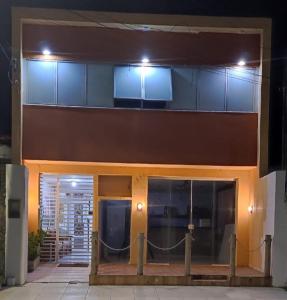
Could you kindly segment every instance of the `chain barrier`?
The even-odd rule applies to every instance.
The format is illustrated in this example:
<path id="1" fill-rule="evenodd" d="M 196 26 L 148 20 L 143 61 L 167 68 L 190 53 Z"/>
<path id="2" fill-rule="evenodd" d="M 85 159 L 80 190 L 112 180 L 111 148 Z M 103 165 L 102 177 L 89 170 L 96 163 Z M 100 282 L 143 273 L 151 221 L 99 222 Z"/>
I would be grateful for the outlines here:
<path id="1" fill-rule="evenodd" d="M 156 249 L 163 251 L 167 251 L 172 250 L 179 246 L 180 244 L 184 242 L 186 238 L 184 237 L 183 239 L 178 242 L 174 245 L 170 247 L 164 248 L 158 246 L 152 243 L 152 242 L 145 238 L 146 239 L 148 244 Z"/>
<path id="2" fill-rule="evenodd" d="M 265 239 L 261 242 L 259 246 L 255 248 L 250 250 L 248 249 L 236 238 L 237 243 L 238 243 L 243 250 L 250 253 L 255 252 L 262 248 L 264 245 L 266 241 Z"/>
<path id="3" fill-rule="evenodd" d="M 137 239 L 137 238 L 130 244 L 126 247 L 122 248 L 115 248 L 110 246 L 106 243 L 100 238 L 99 237 L 99 242 L 101 243 L 107 248 L 113 251 L 125 251 L 131 248 L 131 245 L 135 243 Z"/>

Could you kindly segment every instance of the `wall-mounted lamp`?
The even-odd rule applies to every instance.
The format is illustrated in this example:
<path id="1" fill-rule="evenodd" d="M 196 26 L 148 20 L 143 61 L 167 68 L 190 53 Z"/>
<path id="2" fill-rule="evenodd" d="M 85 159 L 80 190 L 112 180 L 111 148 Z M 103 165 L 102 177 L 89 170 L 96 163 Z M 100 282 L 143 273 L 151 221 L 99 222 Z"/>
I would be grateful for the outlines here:
<path id="1" fill-rule="evenodd" d="M 143 209 L 144 204 L 143 206 L 143 204 L 139 202 L 138 204 L 137 202 L 137 211 L 142 211 Z"/>
<path id="2" fill-rule="evenodd" d="M 253 214 L 254 210 L 254 206 L 253 205 L 249 205 L 248 208 L 248 210 L 249 214 Z"/>

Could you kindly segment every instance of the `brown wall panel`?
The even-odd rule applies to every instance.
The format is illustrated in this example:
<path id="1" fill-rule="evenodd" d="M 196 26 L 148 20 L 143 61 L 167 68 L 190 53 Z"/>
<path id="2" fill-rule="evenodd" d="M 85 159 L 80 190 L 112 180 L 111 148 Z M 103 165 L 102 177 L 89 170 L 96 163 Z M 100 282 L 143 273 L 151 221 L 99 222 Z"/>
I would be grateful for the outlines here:
<path id="1" fill-rule="evenodd" d="M 84 27 L 40 25 L 23 24 L 23 54 L 25 58 L 41 57 L 43 48 L 48 47 L 57 58 L 72 60 L 76 59 L 81 60 L 91 60 L 103 62 L 120 63 L 139 63 L 143 56 L 148 56 L 152 63 L 162 64 L 185 65 L 223 65 L 236 64 L 240 58 L 245 58 L 250 66 L 258 66 L 260 63 L 260 34 L 214 33 L 207 32 L 193 33 L 181 33 L 157 31 L 140 31 L 93 27 Z"/>
<path id="2" fill-rule="evenodd" d="M 197 165 L 248 166 L 255 166 L 257 162 L 257 113 L 230 113 L 142 110 L 122 109 L 80 108 L 54 107 L 25 105 L 23 109 L 23 159 L 98 162 L 136 163 L 176 164 Z"/>
<path id="3" fill-rule="evenodd" d="M 116 176 L 100 175 L 98 181 L 98 195 L 100 196 L 115 197 L 131 197 L 132 195 L 132 177 L 130 176 Z"/>

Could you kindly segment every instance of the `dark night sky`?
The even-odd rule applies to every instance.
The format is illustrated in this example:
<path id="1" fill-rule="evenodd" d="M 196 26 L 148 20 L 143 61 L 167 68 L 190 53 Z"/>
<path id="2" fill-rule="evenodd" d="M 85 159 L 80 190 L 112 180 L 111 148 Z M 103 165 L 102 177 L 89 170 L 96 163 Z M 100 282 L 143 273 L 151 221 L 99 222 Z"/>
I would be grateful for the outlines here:
<path id="1" fill-rule="evenodd" d="M 206 15 L 223 16 L 268 17 L 272 17 L 273 22 L 272 39 L 272 58 L 270 114 L 270 169 L 280 168 L 281 158 L 281 126 L 282 94 L 279 90 L 279 88 L 286 85 L 283 80 L 285 71 L 285 59 L 278 59 L 286 56 L 287 45 L 287 9 L 282 6 L 283 0 L 279 1 L 261 0 L 221 0 L 125 0 L 39 0 L 0 0 L 0 42 L 10 57 L 11 33 L 11 6 L 20 6 L 56 8 L 108 11 L 177 14 Z M 9 58 L 8 60 L 0 49 L 0 137 L 5 135 L 9 136 L 11 132 L 11 101 L 10 84 L 8 78 Z"/>

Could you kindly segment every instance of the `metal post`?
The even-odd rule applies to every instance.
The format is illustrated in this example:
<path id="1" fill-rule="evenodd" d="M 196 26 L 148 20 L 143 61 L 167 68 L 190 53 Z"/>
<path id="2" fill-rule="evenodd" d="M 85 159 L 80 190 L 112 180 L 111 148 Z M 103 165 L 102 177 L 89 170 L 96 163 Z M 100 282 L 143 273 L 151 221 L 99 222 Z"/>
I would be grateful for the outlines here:
<path id="1" fill-rule="evenodd" d="M 266 235 L 265 238 L 265 257 L 264 274 L 266 278 L 267 276 L 267 278 L 271 276 L 271 246 L 272 240 L 271 235 Z"/>
<path id="2" fill-rule="evenodd" d="M 191 273 L 191 246 L 192 236 L 191 232 L 185 234 L 185 276 L 189 276 Z"/>
<path id="3" fill-rule="evenodd" d="M 232 234 L 230 238 L 230 277 L 235 277 L 236 273 L 236 235 L 234 234 Z"/>
<path id="4" fill-rule="evenodd" d="M 138 236 L 138 249 L 137 266 L 137 275 L 143 275 L 143 271 L 144 253 L 144 233 L 139 233 Z"/>
<path id="5" fill-rule="evenodd" d="M 91 270 L 90 274 L 92 275 L 96 275 L 98 270 L 98 233 L 97 231 L 93 231 L 92 234 L 92 245 L 91 262 Z"/>

